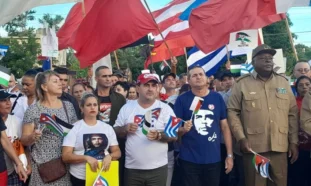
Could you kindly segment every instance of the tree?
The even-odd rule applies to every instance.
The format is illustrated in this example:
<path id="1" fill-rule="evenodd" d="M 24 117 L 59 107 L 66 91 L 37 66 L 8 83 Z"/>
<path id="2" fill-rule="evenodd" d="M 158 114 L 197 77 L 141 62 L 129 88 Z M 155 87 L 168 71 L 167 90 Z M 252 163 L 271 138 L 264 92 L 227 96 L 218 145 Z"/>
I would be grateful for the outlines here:
<path id="1" fill-rule="evenodd" d="M 7 31 L 9 36 L 24 36 L 28 34 L 27 27 L 27 21 L 31 21 L 35 20 L 35 18 L 33 14 L 37 13 L 33 10 L 29 10 L 13 19 L 13 20 L 9 22 L 3 26 L 6 31 Z"/>
<path id="2" fill-rule="evenodd" d="M 287 67 L 286 71 L 287 75 L 291 74 L 295 65 L 296 61 L 294 54 L 294 52 L 291 46 L 290 39 L 287 32 L 286 24 L 285 20 L 283 20 L 263 28 L 264 43 L 276 49 L 283 49 L 283 54 L 285 55 L 283 56 L 287 58 Z M 289 24 L 291 27 L 292 23 L 289 17 L 288 18 Z M 293 34 L 293 38 L 297 38 L 297 36 Z"/>
<path id="3" fill-rule="evenodd" d="M 55 30 L 58 31 L 60 29 L 60 25 L 59 27 L 60 23 L 65 19 L 60 15 L 56 15 L 53 19 L 50 14 L 44 14 L 42 18 L 43 19 L 38 19 L 39 23 L 43 24 L 43 26 L 46 22 L 51 29 L 54 25 L 55 26 Z"/>
<path id="4" fill-rule="evenodd" d="M 307 61 L 311 60 L 311 47 L 309 47 L 305 45 L 301 44 L 297 44 L 295 47 L 298 54 L 299 60 L 303 61 Z"/>
<path id="5" fill-rule="evenodd" d="M 31 69 L 36 62 L 37 61 L 37 57 L 40 52 L 40 45 L 39 45 L 35 36 L 34 31 L 33 29 L 29 29 L 24 31 L 23 32 L 28 35 L 24 36 L 26 37 L 12 38 L 0 38 L 0 43 L 6 45 L 10 47 L 5 57 L 0 61 L 0 65 L 4 66 L 10 69 L 11 69 L 11 73 L 12 73 L 18 78 L 20 78 L 27 70 Z"/>

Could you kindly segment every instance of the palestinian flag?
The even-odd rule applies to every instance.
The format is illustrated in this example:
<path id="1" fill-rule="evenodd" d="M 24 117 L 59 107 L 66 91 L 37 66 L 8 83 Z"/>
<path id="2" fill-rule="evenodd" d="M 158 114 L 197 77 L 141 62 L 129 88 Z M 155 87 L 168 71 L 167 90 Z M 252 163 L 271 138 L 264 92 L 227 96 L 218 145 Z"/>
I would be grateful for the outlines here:
<path id="1" fill-rule="evenodd" d="M 194 97 L 196 98 L 194 98 L 190 107 L 190 110 L 193 111 L 193 115 L 197 114 L 200 109 L 201 108 L 204 101 L 204 99 L 200 97 L 196 96 Z"/>
<path id="2" fill-rule="evenodd" d="M 151 126 L 152 120 L 152 111 L 150 110 L 148 111 L 147 111 L 145 115 L 143 124 L 142 129 L 143 134 L 147 135 L 152 125 Z"/>
<path id="3" fill-rule="evenodd" d="M 73 128 L 73 125 L 70 124 L 65 122 L 56 116 L 51 116 L 45 113 L 42 113 L 40 117 L 40 123 L 45 123 L 47 128 L 51 130 L 54 133 L 58 135 L 63 136 L 63 137 L 67 135 L 69 131 Z"/>
<path id="4" fill-rule="evenodd" d="M 73 127 L 74 126 L 62 120 L 56 116 L 54 116 L 56 122 L 62 127 L 63 131 L 63 136 L 66 136 Z"/>
<path id="5" fill-rule="evenodd" d="M 269 174 L 269 172 L 270 160 L 267 158 L 256 153 L 253 158 L 252 162 L 257 172 L 264 178 L 270 178 L 268 179 L 272 180 Z"/>
<path id="6" fill-rule="evenodd" d="M 0 65 L 0 85 L 2 85 L 6 87 L 7 87 L 10 79 L 10 70 L 7 68 Z"/>
<path id="7" fill-rule="evenodd" d="M 230 65 L 230 70 L 232 74 L 240 74 L 241 70 L 241 65 L 239 64 L 237 65 Z"/>

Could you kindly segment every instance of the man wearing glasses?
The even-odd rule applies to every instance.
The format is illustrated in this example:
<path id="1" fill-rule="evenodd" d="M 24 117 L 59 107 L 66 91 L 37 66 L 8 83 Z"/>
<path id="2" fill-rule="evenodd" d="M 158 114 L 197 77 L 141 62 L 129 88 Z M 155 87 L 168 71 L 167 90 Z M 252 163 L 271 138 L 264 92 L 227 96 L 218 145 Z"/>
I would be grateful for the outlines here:
<path id="1" fill-rule="evenodd" d="M 297 62 L 294 68 L 293 73 L 294 78 L 293 76 L 293 78 L 297 80 L 299 77 L 304 76 L 311 77 L 310 66 L 308 62 L 304 61 L 301 61 Z M 293 92 L 296 97 L 297 95 L 297 91 L 295 87 L 295 82 L 291 87 Z"/>
<path id="2" fill-rule="evenodd" d="M 239 143 L 243 154 L 243 159 L 245 174 L 245 185 L 269 185 L 282 186 L 287 185 L 287 157 L 290 156 L 290 162 L 293 163 L 298 159 L 298 126 L 297 119 L 298 111 L 295 99 L 288 82 L 286 78 L 274 72 L 273 69 L 274 64 L 273 57 L 276 53 L 276 50 L 272 49 L 267 45 L 261 45 L 253 50 L 252 59 L 252 63 L 254 67 L 254 72 L 250 74 L 245 75 L 238 79 L 233 87 L 231 96 L 228 103 L 228 116 L 233 135 Z M 256 171 L 252 162 L 254 156 L 253 151 L 271 160 L 270 165 L 269 173 L 273 181 L 263 178 Z"/>

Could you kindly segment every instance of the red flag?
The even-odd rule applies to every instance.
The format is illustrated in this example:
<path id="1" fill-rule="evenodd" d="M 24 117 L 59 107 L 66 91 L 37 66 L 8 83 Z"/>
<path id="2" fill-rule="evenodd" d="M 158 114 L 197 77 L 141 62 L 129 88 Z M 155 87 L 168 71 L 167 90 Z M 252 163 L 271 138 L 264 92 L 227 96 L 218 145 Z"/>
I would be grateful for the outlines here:
<path id="1" fill-rule="evenodd" d="M 84 15 L 82 6 L 82 2 L 79 2 L 74 5 L 71 9 L 66 19 L 64 24 L 57 33 L 58 40 L 59 46 L 59 50 L 65 49 L 72 45 L 70 40 L 73 34 L 77 29 L 85 16 L 91 9 L 92 8 L 95 1 L 96 0 L 84 0 L 85 11 L 85 15 Z"/>
<path id="2" fill-rule="evenodd" d="M 74 37 L 73 48 L 77 51 L 76 55 L 80 62 L 80 67 L 84 68 L 94 63 L 111 52 L 115 50 L 130 44 L 141 38 L 151 32 L 156 31 L 156 26 L 154 22 L 143 5 L 140 0 L 97 0 L 90 11 L 83 20 L 76 32 Z"/>
<path id="3" fill-rule="evenodd" d="M 258 9 L 262 8 L 257 6 L 262 5 L 257 2 L 262 0 L 213 0 L 214 1 L 209 1 L 203 4 L 199 7 L 193 10 L 189 20 L 190 24 L 190 31 L 195 42 L 197 47 L 205 53 L 208 53 L 221 47 L 225 45 L 229 42 L 230 33 L 235 32 L 241 30 L 252 29 L 256 29 L 261 28 L 278 21 L 282 20 L 284 17 L 284 15 L 271 13 L 271 15 L 267 16 L 258 16 Z"/>
<path id="4" fill-rule="evenodd" d="M 190 47 L 194 46 L 194 42 L 191 36 L 189 35 L 185 35 L 185 36 L 169 40 L 167 40 L 167 43 L 173 54 L 173 56 L 177 56 L 184 55 L 184 48 L 186 47 Z M 163 60 L 167 60 L 171 58 L 170 54 L 165 44 L 163 42 L 161 45 L 155 48 L 154 48 L 152 52 L 156 54 L 153 56 L 152 57 L 152 62 L 162 62 Z M 144 68 L 147 69 L 148 67 L 151 63 L 150 57 L 145 61 Z"/>

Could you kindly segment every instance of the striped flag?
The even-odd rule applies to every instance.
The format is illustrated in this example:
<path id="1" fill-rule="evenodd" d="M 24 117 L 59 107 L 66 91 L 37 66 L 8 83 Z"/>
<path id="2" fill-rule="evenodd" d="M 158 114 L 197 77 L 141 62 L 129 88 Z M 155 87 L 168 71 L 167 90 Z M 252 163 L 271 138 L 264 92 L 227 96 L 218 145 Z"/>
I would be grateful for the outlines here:
<path id="1" fill-rule="evenodd" d="M 245 63 L 246 64 L 241 64 L 241 76 L 246 74 L 251 73 L 254 71 L 254 68 L 252 64 L 250 62 L 249 64 Z"/>
<path id="2" fill-rule="evenodd" d="M 199 111 L 204 101 L 204 99 L 200 97 L 196 96 L 195 96 L 193 100 L 189 110 L 193 111 L 193 115 L 197 114 Z"/>
<path id="3" fill-rule="evenodd" d="M 10 78 L 10 70 L 7 68 L 0 65 L 0 85 L 6 86 L 7 88 Z"/>
<path id="4" fill-rule="evenodd" d="M 109 186 L 108 182 L 103 176 L 99 176 L 95 181 L 93 185 L 94 186 Z"/>
<path id="5" fill-rule="evenodd" d="M 150 110 L 148 111 L 147 111 L 145 115 L 143 124 L 142 129 L 143 134 L 147 135 L 151 127 L 152 119 L 152 111 Z"/>
<path id="6" fill-rule="evenodd" d="M 46 124 L 46 127 L 56 134 L 62 136 L 63 136 L 63 130 L 61 126 L 57 123 L 56 123 L 55 119 L 51 116 L 45 113 L 41 113 L 40 119 L 40 123 Z"/>
<path id="7" fill-rule="evenodd" d="M 230 70 L 232 74 L 240 74 L 241 72 L 241 64 L 237 64 L 239 65 L 232 65 L 230 66 Z"/>
<path id="8" fill-rule="evenodd" d="M 181 14 L 179 18 L 182 20 L 188 20 L 192 10 L 196 8 L 202 4 L 203 3 L 207 1 L 208 0 L 195 0 L 195 2 L 194 2 Z"/>
<path id="9" fill-rule="evenodd" d="M 170 137 L 177 137 L 177 133 L 178 129 L 181 125 L 182 123 L 182 119 L 174 117 L 175 116 L 170 116 L 170 118 L 166 126 L 164 131 L 167 136 Z"/>
<path id="10" fill-rule="evenodd" d="M 268 179 L 272 180 L 269 174 L 269 172 L 270 160 L 267 158 L 256 153 L 253 158 L 252 162 L 257 172 L 264 178 L 270 178 Z"/>
<path id="11" fill-rule="evenodd" d="M 227 51 L 225 46 L 218 49 L 216 50 L 207 54 L 204 53 L 196 47 L 192 48 L 188 53 L 187 65 L 190 69 L 191 68 L 195 66 L 201 66 L 205 71 L 207 76 L 209 76 L 214 75 L 221 66 L 221 65 L 227 61 Z M 231 56 L 231 51 L 230 53 L 230 58 Z"/>
<path id="12" fill-rule="evenodd" d="M 62 120 L 56 116 L 54 116 L 55 120 L 62 128 L 63 132 L 63 136 L 66 136 L 73 127 L 74 126 Z"/>

